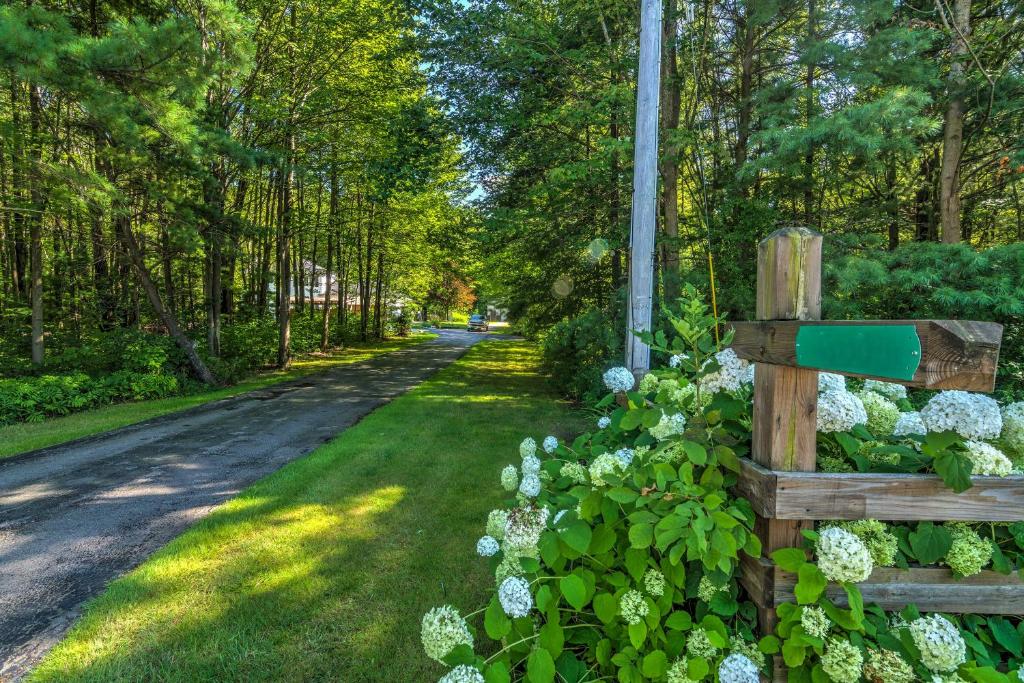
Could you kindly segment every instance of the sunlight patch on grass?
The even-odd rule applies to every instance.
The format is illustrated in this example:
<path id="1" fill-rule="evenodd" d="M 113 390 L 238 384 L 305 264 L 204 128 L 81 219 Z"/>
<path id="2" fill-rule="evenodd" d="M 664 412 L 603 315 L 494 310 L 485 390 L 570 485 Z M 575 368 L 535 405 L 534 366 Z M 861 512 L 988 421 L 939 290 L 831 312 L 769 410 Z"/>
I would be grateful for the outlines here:
<path id="1" fill-rule="evenodd" d="M 89 605 L 81 621 L 32 674 L 31 681 L 295 681 L 326 680 L 382 683 L 436 681 L 445 670 L 424 656 L 419 641 L 419 620 L 430 607 L 451 602 L 466 613 L 479 608 L 494 580 L 486 564 L 474 551 L 488 512 L 503 500 L 497 477 L 503 465 L 518 459 L 518 442 L 528 433 L 538 438 L 570 428 L 577 419 L 567 405 L 552 398 L 537 370 L 537 350 L 527 343 L 487 341 L 414 390 L 374 412 L 333 441 L 252 486 L 122 579 Z"/>

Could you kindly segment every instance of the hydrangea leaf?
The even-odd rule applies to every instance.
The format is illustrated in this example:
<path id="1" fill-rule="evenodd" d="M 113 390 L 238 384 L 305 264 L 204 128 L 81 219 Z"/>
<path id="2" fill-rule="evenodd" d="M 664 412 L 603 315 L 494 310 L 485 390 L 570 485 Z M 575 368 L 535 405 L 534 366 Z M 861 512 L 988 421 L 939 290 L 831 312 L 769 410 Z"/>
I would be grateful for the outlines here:
<path id="1" fill-rule="evenodd" d="M 584 581 L 578 576 L 571 574 L 561 578 L 559 582 L 559 588 L 568 603 L 579 611 L 587 604 L 587 590 Z"/>
<path id="2" fill-rule="evenodd" d="M 937 453 L 933 456 L 933 466 L 936 472 L 953 491 L 960 493 L 970 488 L 972 484 L 970 476 L 973 465 L 969 457 L 964 453 L 951 450 L 945 450 Z"/>
<path id="3" fill-rule="evenodd" d="M 512 627 L 512 622 L 505 614 L 496 596 L 491 601 L 485 613 L 484 622 L 485 630 L 488 636 L 494 640 L 500 640 L 510 632 Z"/>
<path id="4" fill-rule="evenodd" d="M 511 680 L 508 669 L 505 663 L 500 661 L 494 663 L 489 666 L 484 674 L 485 683 L 510 683 Z"/>
<path id="5" fill-rule="evenodd" d="M 783 659 L 786 665 L 791 668 L 800 666 L 804 661 L 806 654 L 806 647 L 795 639 L 789 639 L 783 643 L 781 651 L 782 651 Z"/>
<path id="6" fill-rule="evenodd" d="M 653 526 L 649 524 L 635 524 L 629 528 L 629 539 L 632 547 L 640 549 L 649 547 L 653 541 Z"/>
<path id="7" fill-rule="evenodd" d="M 962 667 L 958 672 L 967 680 L 979 683 L 1006 683 L 1009 679 L 1006 674 L 1001 673 L 992 667 Z"/>
<path id="8" fill-rule="evenodd" d="M 771 558 L 775 564 L 783 570 L 795 573 L 799 570 L 802 565 L 806 563 L 806 555 L 803 550 L 796 548 L 784 548 L 771 553 Z"/>
<path id="9" fill-rule="evenodd" d="M 685 611 L 679 610 L 673 612 L 667 619 L 665 623 L 665 627 L 672 630 L 677 630 L 681 631 L 690 629 L 692 625 L 692 619 L 689 613 Z"/>
<path id="10" fill-rule="evenodd" d="M 608 593 L 598 593 L 593 600 L 593 608 L 596 615 L 603 623 L 610 623 L 616 618 L 618 611 L 618 604 L 614 596 Z"/>
<path id="11" fill-rule="evenodd" d="M 706 464 L 707 460 L 707 451 L 703 446 L 695 442 L 689 441 L 684 441 L 683 444 L 684 451 L 685 451 L 690 462 L 699 466 Z"/>
<path id="12" fill-rule="evenodd" d="M 475 663 L 475 656 L 471 646 L 466 644 L 460 644 L 454 648 L 443 659 L 444 663 L 452 667 L 464 664 L 469 665 Z"/>
<path id="13" fill-rule="evenodd" d="M 559 676 L 567 683 L 578 683 L 584 680 L 587 673 L 587 669 L 586 665 L 570 652 L 564 652 L 556 659 L 556 670 Z"/>
<path id="14" fill-rule="evenodd" d="M 944 527 L 935 525 L 931 522 L 921 522 L 916 530 L 908 535 L 908 540 L 915 557 L 922 565 L 933 564 L 946 555 L 952 544 L 952 537 L 949 531 Z"/>
<path id="15" fill-rule="evenodd" d="M 664 676 L 667 671 L 668 665 L 667 655 L 661 650 L 655 650 L 644 657 L 641 668 L 642 673 L 647 677 L 651 679 L 658 679 Z"/>
<path id="16" fill-rule="evenodd" d="M 687 662 L 687 667 L 688 675 L 692 680 L 699 681 L 706 677 L 710 670 L 708 662 L 703 658 L 690 658 Z"/>
<path id="17" fill-rule="evenodd" d="M 827 584 L 827 579 L 818 567 L 811 563 L 806 563 L 801 565 L 798 571 L 798 581 L 794 589 L 794 593 L 799 604 L 811 604 L 817 601 L 823 592 Z"/>
<path id="18" fill-rule="evenodd" d="M 592 536 L 592 531 L 589 525 L 579 519 L 558 532 L 561 538 L 570 548 L 580 553 L 587 552 Z"/>
<path id="19" fill-rule="evenodd" d="M 628 632 L 630 641 L 635 648 L 640 649 L 646 639 L 647 633 L 647 625 L 642 621 L 629 625 Z"/>
<path id="20" fill-rule="evenodd" d="M 528 659 L 527 666 L 527 675 L 530 683 L 552 683 L 555 676 L 555 668 L 554 661 L 549 652 L 542 647 L 533 650 Z"/>
<path id="21" fill-rule="evenodd" d="M 997 642 L 1017 657 L 1021 657 L 1024 652 L 1021 651 L 1024 646 L 1021 635 L 1008 620 L 1003 617 L 990 617 L 987 622 L 990 629 Z"/>
<path id="22" fill-rule="evenodd" d="M 547 651 L 553 658 L 559 656 L 562 652 L 565 640 L 563 629 L 557 619 L 550 619 L 541 628 L 538 635 L 538 644 Z"/>

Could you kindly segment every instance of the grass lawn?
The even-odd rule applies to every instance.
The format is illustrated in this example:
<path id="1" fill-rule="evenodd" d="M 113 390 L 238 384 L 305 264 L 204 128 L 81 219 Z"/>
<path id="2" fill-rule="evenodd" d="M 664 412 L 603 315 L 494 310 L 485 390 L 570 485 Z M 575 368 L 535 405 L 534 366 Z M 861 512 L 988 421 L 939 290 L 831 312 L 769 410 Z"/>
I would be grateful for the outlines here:
<path id="1" fill-rule="evenodd" d="M 579 427 L 580 416 L 552 397 L 537 369 L 537 352 L 526 342 L 484 341 L 435 377 L 373 413 L 332 442 L 247 489 L 90 602 L 81 621 L 32 674 L 31 681 L 322 681 L 408 683 L 437 681 L 445 669 L 424 656 L 418 635 L 422 614 L 430 607 L 450 602 L 465 613 L 481 606 L 493 580 L 485 561 L 475 555 L 475 541 L 482 535 L 487 513 L 504 498 L 497 478 L 504 464 L 518 461 L 518 442 L 525 436 L 566 435 L 563 430 Z M 482 614 L 473 619 L 482 633 Z"/>
<path id="2" fill-rule="evenodd" d="M 188 395 L 153 400 L 114 404 L 59 417 L 50 418 L 38 423 L 22 423 L 0 427 L 0 459 L 21 453 L 62 443 L 135 423 L 306 375 L 338 365 L 362 361 L 379 354 L 389 352 L 435 338 L 437 334 L 417 334 L 408 338 L 387 340 L 382 342 L 354 343 L 339 351 L 296 358 L 287 370 L 270 371 L 231 386 Z"/>

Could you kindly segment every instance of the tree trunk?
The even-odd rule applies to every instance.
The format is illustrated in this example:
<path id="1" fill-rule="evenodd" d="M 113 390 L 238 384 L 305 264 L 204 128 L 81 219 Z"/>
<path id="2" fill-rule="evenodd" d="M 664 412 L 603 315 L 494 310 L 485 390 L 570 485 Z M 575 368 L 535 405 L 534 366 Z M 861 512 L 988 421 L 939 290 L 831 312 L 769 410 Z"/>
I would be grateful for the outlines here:
<path id="1" fill-rule="evenodd" d="M 186 355 L 198 379 L 207 384 L 215 384 L 216 380 L 196 351 L 193 343 L 181 330 L 176 319 L 163 304 L 159 293 L 145 264 L 142 251 L 128 221 L 124 221 L 122 225 L 122 234 L 129 256 L 149 301 L 170 335 Z"/>
<path id="2" fill-rule="evenodd" d="M 45 202 L 40 171 L 42 151 L 41 130 L 42 105 L 40 88 L 34 84 L 29 84 L 30 122 L 30 166 L 28 174 L 30 181 L 30 195 L 32 211 L 28 218 L 29 230 L 31 273 L 31 353 L 33 365 L 42 365 L 44 357 L 42 242 L 41 234 L 42 222 Z"/>
<path id="3" fill-rule="evenodd" d="M 681 85 L 677 57 L 677 21 L 676 0 L 667 0 L 663 28 L 662 126 L 664 133 L 664 148 L 661 167 L 661 173 L 663 182 L 662 195 L 663 228 L 664 238 L 662 245 L 663 279 L 663 300 L 669 305 L 674 305 L 680 294 L 679 251 L 679 221 L 678 198 L 679 172 L 679 148 L 674 138 L 679 125 L 681 100 L 680 89 Z"/>
<path id="4" fill-rule="evenodd" d="M 331 283 L 333 263 L 334 247 L 333 237 L 336 231 L 338 208 L 338 181 L 336 169 L 332 164 L 330 183 L 329 213 L 327 231 L 325 287 L 323 298 L 323 309 L 320 351 L 326 352 L 329 343 L 330 309 L 332 284 Z M 319 195 L 318 197 L 318 213 L 319 211 Z"/>
<path id="5" fill-rule="evenodd" d="M 815 149 L 813 144 L 808 144 L 804 157 L 803 202 L 804 224 L 808 226 L 814 225 L 814 177 Z M 815 113 L 816 104 L 815 87 L 816 63 L 813 59 L 807 62 L 805 77 L 805 113 L 806 125 L 809 129 Z M 812 51 L 817 38 L 816 31 L 816 0 L 808 0 L 807 39 Z"/>
<path id="6" fill-rule="evenodd" d="M 957 243 L 961 241 L 960 163 L 963 145 L 963 128 L 965 108 L 964 91 L 966 80 L 963 60 L 968 51 L 966 40 L 970 34 L 970 22 L 971 0 L 953 0 L 951 21 L 952 39 L 950 50 L 951 61 L 947 82 L 948 105 L 945 112 L 940 183 L 940 210 L 941 238 L 943 243 Z"/>
<path id="7" fill-rule="evenodd" d="M 279 330 L 277 364 L 279 368 L 286 368 L 290 361 L 290 289 L 291 285 L 290 262 L 291 258 L 290 249 L 291 224 L 292 220 L 291 189 L 294 173 L 293 167 L 295 143 L 295 136 L 293 132 L 289 137 L 289 149 L 286 161 L 287 171 L 281 174 L 280 233 L 278 243 L 278 320 Z"/>

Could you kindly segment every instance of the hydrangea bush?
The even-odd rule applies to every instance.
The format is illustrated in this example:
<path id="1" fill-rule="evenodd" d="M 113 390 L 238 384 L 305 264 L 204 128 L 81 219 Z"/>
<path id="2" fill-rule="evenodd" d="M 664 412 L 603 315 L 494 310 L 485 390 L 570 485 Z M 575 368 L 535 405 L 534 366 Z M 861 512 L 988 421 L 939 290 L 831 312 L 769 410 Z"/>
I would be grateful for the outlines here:
<path id="1" fill-rule="evenodd" d="M 771 673 L 771 654 L 783 658 L 792 681 L 815 683 L 962 681 L 1021 683 L 1023 624 L 1003 617 L 922 615 L 912 606 L 895 615 L 864 604 L 857 587 L 878 565 L 943 564 L 962 577 L 990 567 L 1010 572 L 1024 550 L 1024 524 L 945 524 L 889 525 L 876 520 L 825 522 L 806 534 L 806 546 L 773 552 L 773 561 L 798 576 L 794 604 L 781 605 L 775 633 L 757 633 L 757 610 L 737 582 L 740 553 L 761 556 L 751 506 L 732 492 L 741 458 L 749 451 L 753 367 L 713 341 L 713 318 L 691 289 L 679 317 L 669 317 L 676 336 L 647 335 L 644 340 L 671 360 L 638 381 L 624 368 L 612 368 L 603 376 L 609 393 L 599 404 L 594 428 L 569 441 L 527 438 L 519 445 L 520 465 L 507 465 L 495 479 L 511 497 L 488 515 L 475 548 L 494 573 L 494 594 L 485 606 L 465 618 L 449 605 L 436 608 L 424 616 L 422 638 L 426 654 L 450 667 L 440 682 L 531 683 L 617 681 L 756 683 Z M 848 389 L 845 377 L 820 373 L 819 435 L 823 461 L 841 471 L 935 471 L 957 489 L 970 484 L 970 473 L 1002 474 L 1007 464 L 992 452 L 1019 447 L 1024 440 L 1024 405 L 994 410 L 982 401 L 947 395 L 914 414 L 904 387 L 866 381 Z M 839 585 L 847 600 L 841 607 L 824 590 L 830 581 Z M 980 409 L 980 425 L 956 411 Z"/>

